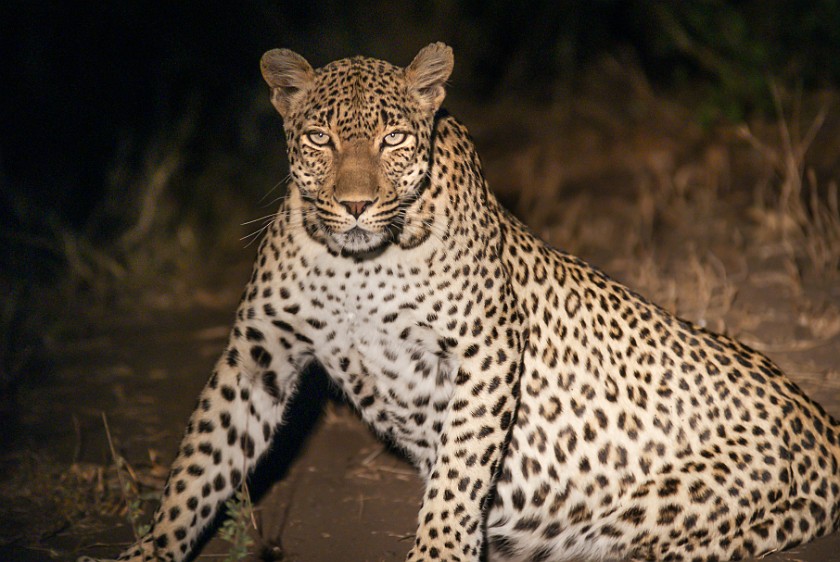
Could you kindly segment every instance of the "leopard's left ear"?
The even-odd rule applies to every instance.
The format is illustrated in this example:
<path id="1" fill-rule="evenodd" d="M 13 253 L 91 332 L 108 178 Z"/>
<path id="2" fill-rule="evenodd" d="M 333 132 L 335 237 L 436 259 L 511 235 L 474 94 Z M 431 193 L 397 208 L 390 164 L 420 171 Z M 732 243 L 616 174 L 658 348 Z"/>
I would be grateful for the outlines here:
<path id="1" fill-rule="evenodd" d="M 454 58 L 452 49 L 441 41 L 429 45 L 420 50 L 406 70 L 406 79 L 410 89 L 431 112 L 437 111 L 445 98 L 445 90 L 444 85 L 453 70 Z"/>

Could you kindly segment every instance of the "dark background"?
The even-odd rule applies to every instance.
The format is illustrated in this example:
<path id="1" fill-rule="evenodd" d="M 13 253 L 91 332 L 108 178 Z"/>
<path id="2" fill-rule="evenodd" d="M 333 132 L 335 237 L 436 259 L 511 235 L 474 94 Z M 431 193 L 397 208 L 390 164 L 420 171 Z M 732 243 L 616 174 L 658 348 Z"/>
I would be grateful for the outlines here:
<path id="1" fill-rule="evenodd" d="M 237 236 L 229 234 L 284 177 L 281 122 L 270 108 L 258 69 L 259 57 L 268 49 L 284 45 L 301 53 L 316 67 L 333 59 L 362 53 L 406 65 L 419 48 L 432 41 L 444 40 L 456 50 L 456 68 L 450 88 L 450 104 L 478 107 L 508 99 L 519 105 L 546 106 L 581 93 L 578 78 L 593 61 L 608 54 L 640 69 L 656 89 L 694 104 L 696 119 L 708 127 L 773 110 L 767 82 L 773 78 L 806 90 L 836 87 L 840 73 L 840 8 L 835 1 L 793 2 L 501 1 L 495 0 L 384 2 L 300 2 L 254 1 L 230 3 L 130 1 L 106 3 L 8 0 L 0 5 L 0 249 L 0 288 L 3 292 L 0 393 L 7 393 L 35 355 L 46 325 L 55 319 L 54 310 L 42 311 L 45 293 L 64 303 L 87 299 L 111 304 L 132 287 L 140 291 L 151 278 L 184 273 L 208 248 L 242 250 Z M 152 189 L 157 172 L 164 174 L 163 189 Z"/>

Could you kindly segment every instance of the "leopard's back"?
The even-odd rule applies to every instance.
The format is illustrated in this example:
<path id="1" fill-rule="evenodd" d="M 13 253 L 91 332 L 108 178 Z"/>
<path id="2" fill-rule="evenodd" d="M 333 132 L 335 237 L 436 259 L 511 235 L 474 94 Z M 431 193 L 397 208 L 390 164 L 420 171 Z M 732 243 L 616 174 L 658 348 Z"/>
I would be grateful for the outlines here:
<path id="1" fill-rule="evenodd" d="M 524 358 L 518 415 L 497 487 L 496 501 L 488 520 L 488 535 L 499 559 L 633 558 L 654 559 L 681 556 L 705 560 L 750 557 L 800 543 L 835 530 L 840 522 L 840 425 L 787 378 L 768 358 L 729 338 L 709 332 L 677 318 L 578 259 L 548 248 L 517 223 L 510 226 L 510 241 L 517 246 L 510 257 L 515 277 L 526 281 L 520 289 L 530 337 Z"/>

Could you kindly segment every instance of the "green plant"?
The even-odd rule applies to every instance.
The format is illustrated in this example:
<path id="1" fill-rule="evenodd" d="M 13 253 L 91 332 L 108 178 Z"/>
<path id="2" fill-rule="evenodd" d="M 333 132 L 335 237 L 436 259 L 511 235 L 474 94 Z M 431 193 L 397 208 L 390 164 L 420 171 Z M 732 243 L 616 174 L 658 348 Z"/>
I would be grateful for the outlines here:
<path id="1" fill-rule="evenodd" d="M 225 562 L 235 562 L 246 559 L 249 554 L 249 549 L 254 545 L 254 540 L 248 532 L 248 527 L 257 528 L 254 516 L 253 506 L 247 484 L 243 485 L 225 504 L 225 511 L 227 518 L 220 529 L 218 536 L 231 544 Z"/>

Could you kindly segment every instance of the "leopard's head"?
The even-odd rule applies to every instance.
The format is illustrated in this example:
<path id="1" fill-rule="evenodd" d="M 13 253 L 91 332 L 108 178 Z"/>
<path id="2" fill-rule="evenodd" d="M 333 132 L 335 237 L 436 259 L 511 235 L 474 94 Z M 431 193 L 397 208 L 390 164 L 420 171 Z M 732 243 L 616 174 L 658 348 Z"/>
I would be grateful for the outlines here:
<path id="1" fill-rule="evenodd" d="M 452 49 L 440 42 L 423 48 L 406 68 L 401 68 L 384 61 L 360 57 L 339 60 L 316 70 L 301 56 L 287 49 L 270 50 L 261 59 L 262 74 L 271 89 L 271 102 L 283 118 L 291 173 L 304 205 L 303 216 L 307 230 L 335 250 L 354 255 L 373 252 L 394 241 L 401 228 L 405 210 L 422 189 L 430 167 L 432 136 L 435 115 L 445 96 L 444 85 L 453 68 Z"/>

